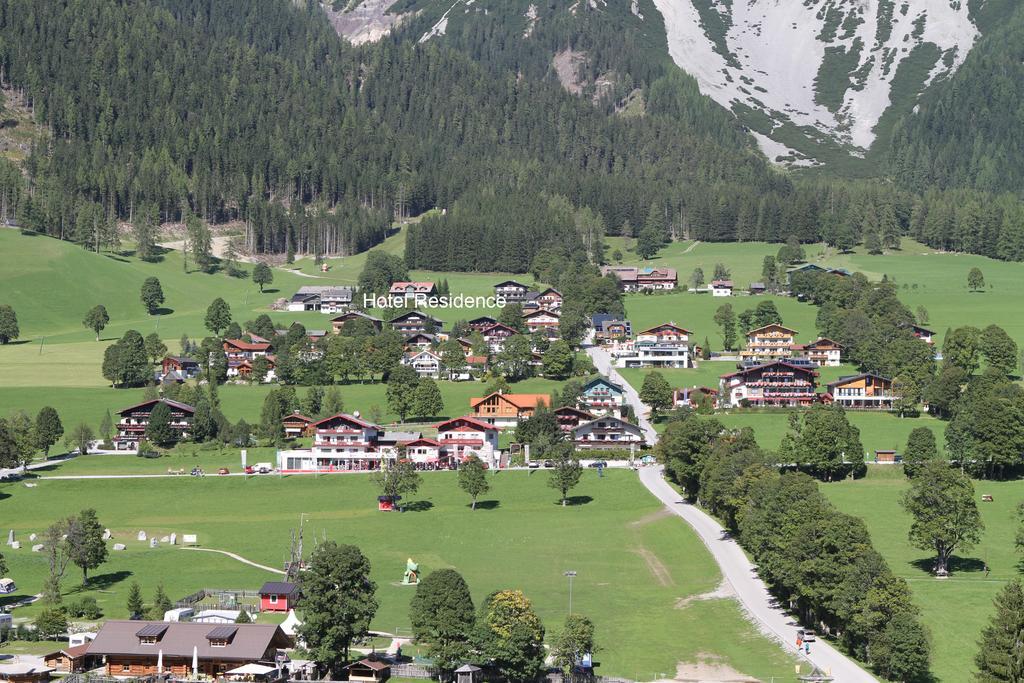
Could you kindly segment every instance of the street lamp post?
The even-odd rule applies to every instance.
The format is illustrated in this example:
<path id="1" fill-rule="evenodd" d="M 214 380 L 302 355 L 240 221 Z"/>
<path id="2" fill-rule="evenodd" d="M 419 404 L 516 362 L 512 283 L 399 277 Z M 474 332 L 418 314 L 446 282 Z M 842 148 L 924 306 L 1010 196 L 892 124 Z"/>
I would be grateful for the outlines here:
<path id="1" fill-rule="evenodd" d="M 564 572 L 564 576 L 568 577 L 569 585 L 569 615 L 573 614 L 572 613 L 572 592 L 573 578 L 577 576 L 577 572 L 574 570 L 569 570 Z"/>

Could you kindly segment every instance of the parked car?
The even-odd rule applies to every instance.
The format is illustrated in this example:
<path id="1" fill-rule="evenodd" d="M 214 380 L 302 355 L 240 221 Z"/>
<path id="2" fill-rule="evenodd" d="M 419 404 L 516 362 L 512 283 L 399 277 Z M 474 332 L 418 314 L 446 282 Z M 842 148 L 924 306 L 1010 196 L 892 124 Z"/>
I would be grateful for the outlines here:
<path id="1" fill-rule="evenodd" d="M 260 474 L 265 474 L 273 472 L 273 466 L 268 461 L 263 463 L 257 463 L 255 466 L 256 471 Z"/>
<path id="2" fill-rule="evenodd" d="M 218 474 L 221 475 L 228 475 L 229 473 L 229 468 L 225 467 L 220 467 L 218 470 Z"/>
<path id="3" fill-rule="evenodd" d="M 255 472 L 255 468 L 251 465 L 246 465 L 244 469 L 245 474 L 254 474 Z"/>
<path id="4" fill-rule="evenodd" d="M 529 470 L 530 469 L 536 469 L 540 467 L 540 463 L 537 461 L 531 461 L 528 465 Z"/>
<path id="5" fill-rule="evenodd" d="M 551 460 L 544 460 L 543 463 L 543 467 L 548 468 L 553 468 L 555 463 Z"/>
<path id="6" fill-rule="evenodd" d="M 811 630 L 804 630 L 803 637 L 803 642 L 816 642 L 816 635 L 815 631 Z"/>

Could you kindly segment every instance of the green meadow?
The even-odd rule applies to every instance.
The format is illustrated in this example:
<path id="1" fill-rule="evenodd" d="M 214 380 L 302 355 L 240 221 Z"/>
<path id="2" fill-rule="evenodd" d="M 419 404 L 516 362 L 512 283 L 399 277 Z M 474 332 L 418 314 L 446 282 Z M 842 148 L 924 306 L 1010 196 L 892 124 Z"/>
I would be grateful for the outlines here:
<path id="1" fill-rule="evenodd" d="M 128 585 L 138 580 L 148 600 L 161 580 L 173 600 L 202 587 L 256 588 L 274 575 L 219 554 L 168 547 L 153 549 L 134 539 L 140 529 L 152 535 L 196 533 L 203 548 L 227 550 L 272 567 L 282 566 L 289 549 L 289 534 L 304 513 L 307 544 L 324 537 L 360 546 L 370 559 L 380 605 L 373 628 L 409 634 L 408 603 L 415 589 L 399 585 L 407 556 L 414 558 L 425 572 L 452 566 L 465 575 L 476 600 L 499 588 L 519 587 L 532 599 L 550 634 L 559 628 L 568 608 L 568 588 L 563 572 L 571 568 L 579 573 L 573 584 L 573 608 L 596 622 L 601 673 L 647 681 L 672 675 L 678 662 L 696 661 L 702 653 L 718 657 L 739 671 L 763 680 L 793 672 L 793 662 L 747 622 L 734 599 L 682 600 L 714 590 L 722 578 L 704 546 L 682 521 L 665 514 L 630 471 L 608 471 L 603 478 L 588 469 L 569 506 L 561 507 L 544 471 L 490 474 L 492 489 L 473 512 L 451 473 L 429 473 L 419 492 L 406 498 L 411 510 L 401 514 L 376 511 L 376 492 L 365 476 L 241 477 L 81 480 L 37 479 L 34 489 L 17 484 L 0 485 L 0 504 L 4 521 L 24 541 L 31 532 L 40 533 L 53 519 L 95 506 L 100 519 L 128 549 L 112 553 L 85 591 L 75 570 L 64 579 L 65 601 L 93 594 L 108 618 L 124 617 Z M 6 600 L 39 591 L 46 574 L 46 557 L 25 549 L 4 552 L 20 591 Z M 18 609 L 17 616 L 31 616 L 39 607 Z"/>
<path id="2" fill-rule="evenodd" d="M 982 542 L 971 550 L 957 552 L 950 579 L 934 579 L 929 572 L 931 553 L 911 547 L 906 538 L 912 520 L 899 503 L 900 496 L 909 486 L 899 466 L 869 466 L 869 475 L 865 479 L 820 485 L 823 491 L 841 511 L 863 518 L 867 523 L 874 545 L 885 557 L 894 573 L 910 581 L 916 604 L 922 609 L 923 622 L 931 629 L 933 641 L 933 670 L 940 682 L 949 683 L 970 680 L 981 631 L 993 613 L 992 600 L 1005 583 L 1021 576 L 1021 557 L 1015 552 L 1014 539 L 1016 531 L 1015 509 L 1024 499 L 1024 482 L 974 482 L 976 497 L 985 525 Z M 993 502 L 981 502 L 981 494 L 992 494 Z"/>

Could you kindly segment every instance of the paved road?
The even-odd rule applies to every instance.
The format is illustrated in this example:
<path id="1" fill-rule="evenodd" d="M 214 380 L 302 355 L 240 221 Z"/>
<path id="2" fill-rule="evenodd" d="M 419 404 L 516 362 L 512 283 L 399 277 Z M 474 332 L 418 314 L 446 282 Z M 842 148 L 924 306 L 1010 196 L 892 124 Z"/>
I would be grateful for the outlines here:
<path id="1" fill-rule="evenodd" d="M 764 633 L 780 642 L 787 651 L 797 655 L 796 634 L 799 627 L 795 620 L 777 605 L 763 581 L 758 577 L 754 566 L 739 545 L 716 520 L 698 508 L 683 501 L 681 496 L 664 480 L 663 467 L 641 467 L 639 474 L 641 483 L 672 512 L 687 522 L 706 545 L 748 616 Z M 811 644 L 810 654 L 798 653 L 802 659 L 833 677 L 836 683 L 876 682 L 875 678 L 850 659 L 822 639 Z M 624 387 L 626 399 L 633 408 L 649 443 L 657 443 L 657 433 L 645 415 L 646 409 L 640 401 L 637 392 L 612 368 L 610 356 L 605 350 L 595 346 L 587 346 L 586 350 L 598 371 Z M 806 666 L 804 674 L 812 667 Z"/>

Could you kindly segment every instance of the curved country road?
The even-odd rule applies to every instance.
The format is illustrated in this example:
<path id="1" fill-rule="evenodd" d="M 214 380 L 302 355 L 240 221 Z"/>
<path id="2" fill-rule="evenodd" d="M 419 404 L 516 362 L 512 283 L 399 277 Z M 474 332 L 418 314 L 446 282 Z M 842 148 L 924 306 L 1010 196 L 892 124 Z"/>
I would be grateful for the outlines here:
<path id="1" fill-rule="evenodd" d="M 261 564 L 257 563 L 232 552 L 216 549 L 184 546 L 179 549 L 184 550 L 210 552 L 221 554 L 248 565 L 270 572 L 280 575 L 286 575 L 285 571 L 277 569 Z"/>
<path id="2" fill-rule="evenodd" d="M 856 663 L 823 640 L 812 643 L 809 655 L 797 651 L 795 642 L 798 625 L 793 617 L 780 608 L 757 573 L 755 568 L 740 546 L 716 520 L 695 506 L 683 501 L 681 495 L 670 486 L 663 477 L 663 467 L 642 467 L 639 472 L 640 480 L 648 490 L 664 504 L 666 508 L 686 521 L 706 545 L 748 616 L 765 634 L 780 642 L 786 650 L 833 677 L 836 683 L 878 682 Z M 645 416 L 645 409 L 636 390 L 612 367 L 610 355 L 602 348 L 592 345 L 584 347 L 598 371 L 623 387 L 626 400 L 633 408 L 639 424 L 650 444 L 656 443 L 658 436 L 651 423 Z"/>

